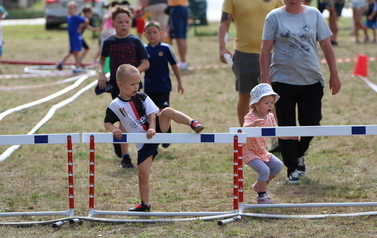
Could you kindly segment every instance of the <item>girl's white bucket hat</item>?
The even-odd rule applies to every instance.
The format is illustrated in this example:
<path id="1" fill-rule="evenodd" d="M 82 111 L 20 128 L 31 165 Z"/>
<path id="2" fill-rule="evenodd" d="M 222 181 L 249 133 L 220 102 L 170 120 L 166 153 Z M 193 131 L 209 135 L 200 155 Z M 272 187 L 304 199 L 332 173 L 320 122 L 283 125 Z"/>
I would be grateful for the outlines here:
<path id="1" fill-rule="evenodd" d="M 250 105 L 257 103 L 261 100 L 260 99 L 266 96 L 274 95 L 275 97 L 275 103 L 277 102 L 280 97 L 277 93 L 274 92 L 270 84 L 262 83 L 260 84 L 259 84 L 252 89 L 250 93 L 251 99 Z"/>

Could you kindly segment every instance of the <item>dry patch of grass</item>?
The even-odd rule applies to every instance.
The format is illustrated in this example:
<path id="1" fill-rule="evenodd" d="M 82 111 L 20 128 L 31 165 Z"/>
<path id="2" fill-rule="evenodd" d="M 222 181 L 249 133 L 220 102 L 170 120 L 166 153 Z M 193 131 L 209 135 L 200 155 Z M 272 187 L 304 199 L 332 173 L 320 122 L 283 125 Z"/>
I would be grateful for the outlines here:
<path id="1" fill-rule="evenodd" d="M 66 225 L 54 231 L 50 226 L 37 226 L 26 228 L 0 227 L 2 237 L 293 237 L 375 237 L 377 234 L 375 216 L 361 216 L 320 219 L 273 219 L 244 217 L 241 222 L 218 227 L 215 221 L 207 222 L 202 221 L 146 224 L 137 223 L 125 224 L 105 224 L 85 222 L 81 225 Z M 373 166 L 376 156 L 375 136 L 350 136 L 346 137 L 315 137 L 308 153 L 308 174 L 299 185 L 287 185 L 284 170 L 268 188 L 275 201 L 281 203 L 362 202 L 376 202 L 377 169 Z M 232 145 L 208 144 L 173 144 L 167 149 L 162 149 L 153 164 L 151 178 L 151 199 L 153 211 L 232 211 Z M 37 145 L 22 147 L 0 165 L 0 212 L 66 210 L 68 206 L 66 172 L 66 149 L 64 145 Z M 183 75 L 185 95 L 177 95 L 176 84 L 173 77 L 174 89 L 171 95 L 172 106 L 203 122 L 206 126 L 205 132 L 227 132 L 229 127 L 237 126 L 236 109 L 237 94 L 234 90 L 234 76 L 229 68 L 223 69 L 193 70 Z M 342 125 L 375 124 L 376 112 L 376 93 L 352 74 L 354 63 L 339 63 L 339 70 L 343 85 L 341 92 L 333 97 L 326 87 L 323 102 L 323 116 L 322 125 Z M 136 170 L 124 170 L 119 168 L 119 160 L 115 157 L 110 144 L 96 144 L 96 208 L 100 210 L 126 210 L 139 201 Z M 43 26 L 6 26 L 4 30 L 5 44 L 3 59 L 47 61 L 58 61 L 68 48 L 66 31 L 44 31 Z M 105 109 L 110 101 L 110 95 L 96 96 L 90 89 L 72 103 L 62 108 L 39 130 L 37 134 L 64 133 L 105 132 L 102 124 Z M 48 111 L 52 106 L 68 98 L 97 78 L 92 77 L 70 93 L 43 104 L 11 114 L 1 121 L 1 134 L 26 134 Z M 74 145 L 76 216 L 88 215 L 88 168 L 89 146 L 85 144 Z M 216 36 L 189 37 L 189 62 L 192 67 L 219 64 Z M 0 112 L 45 97 L 66 87 L 72 83 L 67 83 L 48 87 L 14 91 L 2 91 Z M 359 54 L 376 55 L 376 46 L 371 44 L 355 44 L 351 42 L 350 19 L 341 19 L 340 44 L 335 50 L 338 58 L 355 58 Z M 254 209 L 246 212 L 268 214 L 325 214 L 362 212 L 375 210 L 367 207 L 341 208 Z M 40 84 L 58 81 L 65 78 L 41 78 L 0 79 L 1 86 L 10 86 Z M 245 167 L 245 203 L 255 203 L 255 196 L 250 187 L 257 175 L 249 168 Z M 48 220 L 52 217 L 0 217 L 0 222 Z M 1 68 L 5 74 L 22 74 L 24 66 L 2 64 Z M 86 60 L 90 63 L 97 48 L 97 40 L 90 40 L 90 32 L 86 36 L 93 50 Z M 376 62 L 369 62 L 369 80 L 375 81 Z M 173 132 L 191 132 L 188 127 L 173 124 Z M 201 30 L 215 32 L 218 25 L 214 24 Z M 135 146 L 130 145 L 132 157 L 136 158 Z M 327 65 L 323 65 L 323 74 L 328 77 Z M 8 147 L 0 146 L 0 153 Z"/>

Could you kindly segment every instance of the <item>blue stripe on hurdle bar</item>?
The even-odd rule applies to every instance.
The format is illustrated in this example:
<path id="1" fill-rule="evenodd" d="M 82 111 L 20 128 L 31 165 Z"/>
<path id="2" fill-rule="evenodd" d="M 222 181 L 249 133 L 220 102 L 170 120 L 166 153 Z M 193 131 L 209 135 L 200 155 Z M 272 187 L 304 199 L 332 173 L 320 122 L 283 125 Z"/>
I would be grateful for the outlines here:
<path id="1" fill-rule="evenodd" d="M 117 142 L 127 142 L 127 134 L 122 134 L 122 138 L 120 139 L 116 139 L 118 138 L 113 137 L 113 141 L 114 143 Z"/>
<path id="2" fill-rule="evenodd" d="M 351 131 L 352 135 L 365 135 L 366 133 L 366 127 L 364 126 L 356 126 L 352 127 Z"/>
<path id="3" fill-rule="evenodd" d="M 213 134 L 201 134 L 200 142 L 214 143 L 215 141 L 215 135 Z"/>
<path id="4" fill-rule="evenodd" d="M 274 128 L 262 128 L 261 132 L 262 136 L 276 136 L 276 129 Z"/>
<path id="5" fill-rule="evenodd" d="M 35 135 L 34 138 L 34 143 L 37 144 L 44 144 L 48 143 L 48 135 Z"/>

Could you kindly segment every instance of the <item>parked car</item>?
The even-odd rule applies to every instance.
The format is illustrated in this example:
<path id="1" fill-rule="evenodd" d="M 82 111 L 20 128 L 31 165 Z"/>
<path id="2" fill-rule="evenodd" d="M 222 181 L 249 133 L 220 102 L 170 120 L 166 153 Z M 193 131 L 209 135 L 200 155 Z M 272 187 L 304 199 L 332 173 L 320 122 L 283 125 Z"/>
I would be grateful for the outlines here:
<path id="1" fill-rule="evenodd" d="M 67 15 L 68 15 L 67 10 L 67 3 L 72 0 L 45 0 L 44 15 L 46 20 L 45 27 L 47 30 L 57 28 L 62 24 L 66 23 Z M 93 6 L 94 12 L 93 18 L 99 21 L 101 21 L 103 17 L 105 11 L 104 6 L 106 6 L 107 0 L 75 0 L 78 4 L 79 12 L 84 5 L 89 5 Z"/>

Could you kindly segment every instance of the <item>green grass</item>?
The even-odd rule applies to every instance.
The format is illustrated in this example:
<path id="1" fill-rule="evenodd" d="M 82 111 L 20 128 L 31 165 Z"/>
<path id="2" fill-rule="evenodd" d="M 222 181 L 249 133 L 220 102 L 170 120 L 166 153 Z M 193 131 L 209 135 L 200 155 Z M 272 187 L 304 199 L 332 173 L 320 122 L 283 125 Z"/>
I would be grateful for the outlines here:
<path id="1" fill-rule="evenodd" d="M 55 230 L 49 226 L 35 226 L 24 228 L 13 226 L 1 226 L 1 237 L 280 237 L 376 237 L 377 233 L 375 216 L 357 216 L 353 217 L 335 217 L 323 219 L 274 219 L 250 217 L 243 217 L 241 221 L 219 227 L 215 221 L 191 221 L 168 223 L 143 223 L 109 224 L 86 222 L 82 224 L 67 224 Z M 373 202 L 377 201 L 377 168 L 373 166 L 376 158 L 376 136 L 348 136 L 344 137 L 315 137 L 307 154 L 308 173 L 301 184 L 291 186 L 286 183 L 285 170 L 269 185 L 269 192 L 276 203 Z M 151 193 L 152 211 L 168 212 L 191 211 L 232 211 L 233 174 L 232 144 L 173 144 L 167 149 L 162 149 L 152 165 L 151 182 Z M 65 145 L 25 145 L 0 164 L 0 212 L 11 212 L 64 210 L 68 207 L 67 190 L 67 162 Z M 176 90 L 176 82 L 173 76 L 174 90 L 171 94 L 171 105 L 206 124 L 205 133 L 226 133 L 229 127 L 237 126 L 236 106 L 237 94 L 234 90 L 233 74 L 229 68 L 221 69 L 193 70 L 183 75 L 185 93 L 179 96 Z M 352 76 L 354 62 L 338 64 L 343 89 L 338 95 L 332 96 L 326 87 L 323 102 L 323 116 L 322 125 L 340 125 L 375 124 L 376 112 L 376 93 L 358 78 Z M 126 210 L 139 201 L 137 185 L 137 170 L 124 170 L 119 168 L 119 161 L 114 155 L 110 144 L 96 144 L 96 209 L 120 211 Z M 4 26 L 4 55 L 1 59 L 47 61 L 58 62 L 68 49 L 66 31 L 45 31 L 43 26 Z M 106 132 L 103 126 L 103 116 L 110 99 L 109 95 L 95 96 L 93 90 L 89 90 L 73 102 L 61 108 L 36 134 L 102 132 Z M 92 77 L 77 88 L 67 94 L 40 105 L 10 114 L 1 121 L 1 135 L 25 134 L 41 120 L 52 106 L 68 98 L 97 78 Z M 88 216 L 88 165 L 89 149 L 87 144 L 76 144 L 74 148 L 75 216 Z M 219 64 L 217 40 L 214 34 L 195 37 L 192 29 L 189 38 L 188 60 L 191 67 Z M 72 82 L 63 84 L 13 91 L 0 91 L 0 112 L 47 96 L 72 84 Z M 342 19 L 340 25 L 339 47 L 334 48 L 338 59 L 355 58 L 358 54 L 377 55 L 375 44 L 355 44 L 351 42 L 351 19 Z M 328 207 L 322 208 L 252 209 L 246 211 L 252 213 L 285 215 L 304 214 L 342 214 L 373 211 L 374 207 Z M 32 78 L 0 79 L 0 86 L 14 86 L 44 84 L 59 81 L 64 77 L 36 77 Z M 250 188 L 256 177 L 256 173 L 245 166 L 245 203 L 255 204 L 255 195 Z M 62 217 L 25 216 L 21 217 L 0 217 L 0 223 L 34 221 L 44 221 Z M 25 65 L 0 64 L 3 74 L 22 74 Z M 89 31 L 85 36 L 92 49 L 85 62 L 92 62 L 97 46 L 97 40 L 91 39 Z M 376 83 L 376 61 L 369 61 L 369 79 Z M 173 124 L 173 132 L 178 133 L 192 132 L 188 127 Z M 204 32 L 216 32 L 217 23 L 197 29 Z M 326 65 L 321 65 L 327 82 L 329 74 Z M 136 158 L 136 148 L 130 145 L 132 158 Z M 0 145 L 0 154 L 9 147 Z M 109 218 L 126 218 L 122 217 L 105 216 Z M 231 50 L 233 38 L 228 45 Z M 152 217 L 136 217 L 148 219 Z"/>

